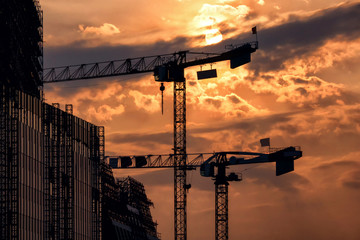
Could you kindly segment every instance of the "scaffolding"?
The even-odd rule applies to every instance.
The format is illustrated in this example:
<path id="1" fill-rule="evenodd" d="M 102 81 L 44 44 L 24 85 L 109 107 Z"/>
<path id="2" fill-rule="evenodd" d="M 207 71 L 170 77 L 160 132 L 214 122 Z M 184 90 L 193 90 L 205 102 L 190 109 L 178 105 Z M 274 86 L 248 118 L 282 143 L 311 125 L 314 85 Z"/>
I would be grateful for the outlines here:
<path id="1" fill-rule="evenodd" d="M 64 197 L 65 203 L 64 201 L 65 229 L 65 239 L 70 239 L 68 240 L 74 239 L 73 219 L 74 205 L 74 162 L 73 139 L 73 135 L 72 131 L 73 127 L 72 120 L 73 107 L 70 103 L 65 106 L 65 111 L 64 113 L 66 122 L 65 125 L 65 169 L 64 180 L 65 192 Z"/>
<path id="2" fill-rule="evenodd" d="M 19 192 L 19 185 L 18 152 L 19 148 L 18 143 L 19 97 L 17 91 L 1 86 L 1 91 L 0 95 L 1 101 L 1 121 L 0 125 L 1 139 L 0 174 L 0 190 L 1 198 L 0 206 L 1 218 L 0 235 L 2 239 L 17 239 L 18 235 L 19 219 L 18 220 L 19 206 L 18 198 Z"/>
<path id="3" fill-rule="evenodd" d="M 62 111 L 59 104 L 47 105 L 37 98 L 1 84 L 0 89 L 0 149 L 0 239 L 23 239 L 28 237 L 46 239 L 76 239 L 80 236 L 85 236 L 90 239 L 101 239 L 101 200 L 101 164 L 104 160 L 104 128 L 93 125 L 72 115 L 72 105 L 66 105 L 66 111 Z"/>
<path id="4" fill-rule="evenodd" d="M 46 236 L 50 239 L 55 239 L 55 230 L 54 203 L 53 199 L 54 192 L 53 192 L 55 181 L 55 171 L 53 161 L 51 161 L 52 157 L 52 148 L 51 150 L 52 142 L 51 137 L 53 133 L 52 131 L 53 129 L 50 124 L 53 114 L 52 110 L 49 105 L 43 103 L 42 107 L 43 117 L 43 133 L 44 139 L 43 137 L 44 153 L 44 161 L 48 163 L 47 165 L 44 165 L 44 183 L 43 187 L 44 191 L 44 236 Z"/>
<path id="5" fill-rule="evenodd" d="M 157 224 L 153 221 L 150 210 L 150 206 L 153 206 L 153 204 L 146 195 L 145 190 L 143 184 L 130 177 L 118 180 L 120 187 L 121 194 L 120 195 L 124 203 L 132 209 L 136 209 L 138 211 L 130 211 L 130 214 L 126 214 L 127 218 L 126 224 L 130 226 L 134 235 L 135 239 L 148 239 L 147 236 L 158 237 L 156 228 Z M 138 219 L 138 221 L 134 221 L 133 219 Z"/>
<path id="6" fill-rule="evenodd" d="M 35 125 L 40 114 L 37 108 L 40 102 L 22 93 L 25 92 L 40 99 L 42 95 L 43 75 L 43 14 L 38 0 L 20 0 L 18 1 L 10 1 L 0 5 L 0 27 L 2 31 L 0 38 L 1 47 L 0 52 L 0 156 L 0 239 L 21 239 L 21 234 L 24 230 L 24 221 L 28 216 L 29 210 L 24 205 L 24 190 L 29 190 L 25 197 L 31 196 L 37 192 L 36 188 L 29 189 L 27 185 L 40 181 L 35 174 L 30 183 L 25 184 L 23 175 L 28 176 L 28 172 L 36 166 L 40 166 L 40 153 L 31 140 L 39 141 L 39 129 Z M 37 153 L 38 161 L 29 162 Z M 36 202 L 42 202 L 42 197 L 38 194 Z M 42 231 L 36 223 L 35 232 Z M 36 205 L 33 199 L 29 204 Z M 24 135 L 29 138 L 24 141 Z M 39 168 L 39 174 L 43 171 Z M 39 220 L 37 216 L 33 219 Z"/>
<path id="7" fill-rule="evenodd" d="M 34 220 L 33 231 L 27 235 L 35 237 L 42 227 L 38 222 L 42 221 L 42 217 L 37 214 L 34 217 L 29 215 L 32 210 L 37 211 L 43 199 L 40 185 L 41 181 L 39 177 L 42 175 L 42 154 L 40 148 L 40 135 L 39 131 L 40 127 L 38 120 L 41 114 L 41 101 L 15 89 L 0 84 L 0 96 L 1 100 L 0 109 L 1 114 L 0 119 L 0 134 L 1 142 L 0 146 L 1 150 L 0 161 L 0 210 L 1 214 L 0 229 L 0 239 L 22 239 L 27 225 L 30 218 Z M 31 211 L 28 209 L 31 205 Z"/>
<path id="8" fill-rule="evenodd" d="M 38 0 L 21 0 L 17 1 L 10 1 L 0 6 L 0 25 L 2 32 L 0 39 L 1 46 L 7 46 L 0 49 L 0 71 L 1 77 L 0 81 L 4 84 L 13 87 L 29 94 L 40 98 L 42 94 L 43 76 L 43 14 Z"/>
<path id="9" fill-rule="evenodd" d="M 11 145 L 9 144 L 11 137 L 10 125 L 12 109 L 9 109 L 13 106 L 10 101 L 10 96 L 11 92 L 6 87 L 2 86 L 0 95 L 1 99 L 1 142 L 0 177 L 0 184 L 1 212 L 1 222 L 0 235 L 1 239 L 12 239 L 13 226 L 13 218 L 12 220 L 14 210 L 13 207 L 17 207 L 12 204 L 10 196 L 11 194 L 10 192 L 14 190 L 11 186 L 11 176 L 13 168 L 11 166 L 12 159 L 11 152 Z"/>
<path id="10" fill-rule="evenodd" d="M 141 183 L 130 177 L 115 180 L 111 168 L 108 164 L 103 163 L 101 168 L 102 170 L 102 201 L 103 211 L 102 215 L 103 233 L 103 239 L 123 239 L 152 240 L 159 240 L 160 236 L 157 232 L 157 223 L 154 222 L 151 216 L 150 208 L 154 204 L 147 198 L 144 187 Z"/>
<path id="11" fill-rule="evenodd" d="M 18 239 L 19 227 L 19 172 L 19 167 L 18 169 L 19 161 L 18 154 L 19 150 L 19 146 L 18 142 L 19 138 L 18 136 L 19 132 L 18 130 L 19 118 L 19 99 L 18 92 L 13 89 L 9 89 L 10 91 L 10 144 L 8 152 L 9 156 L 8 158 L 9 180 L 10 181 L 8 190 L 9 198 L 10 210 L 9 214 L 10 222 L 9 220 L 10 230 L 10 239 Z"/>
<path id="12" fill-rule="evenodd" d="M 104 127 L 91 126 L 90 131 L 90 150 L 91 152 L 90 157 L 93 170 L 92 175 L 92 225 L 93 225 L 92 232 L 92 239 L 102 239 L 102 227 L 101 223 L 102 215 L 102 201 L 101 186 L 102 188 L 101 179 L 101 166 L 104 161 L 104 149 L 105 151 L 104 142 Z"/>
<path id="13" fill-rule="evenodd" d="M 125 222 L 124 217 L 125 209 L 122 201 L 120 195 L 120 186 L 116 183 L 111 167 L 107 164 L 103 163 L 101 167 L 101 172 L 102 194 L 102 210 L 103 208 L 102 217 L 102 221 L 103 239 L 110 239 L 115 238 L 116 234 L 116 230 L 113 226 L 113 221 L 118 222 Z"/>
<path id="14" fill-rule="evenodd" d="M 2 223 L 0 226 L 0 239 L 6 239 L 7 233 L 7 194 L 7 166 L 6 147 L 7 149 L 6 142 L 7 122 L 6 120 L 7 114 L 6 110 L 8 109 L 7 103 L 8 103 L 6 94 L 5 87 L 1 85 L 0 92 L 0 222 Z"/>
<path id="15" fill-rule="evenodd" d="M 73 108 L 71 104 L 65 105 L 65 111 L 60 110 L 60 106 L 57 102 L 51 105 L 44 104 L 44 116 L 43 120 L 44 136 L 45 158 L 47 162 L 45 169 L 46 176 L 44 189 L 45 193 L 45 217 L 49 222 L 45 227 L 45 236 L 51 239 L 76 239 L 78 235 L 86 236 L 91 239 L 101 239 L 101 223 L 100 180 L 100 163 L 104 161 L 104 127 L 98 127 L 78 118 L 73 115 Z M 82 194 L 82 191 L 89 192 L 91 199 L 87 199 L 87 195 Z M 91 233 L 87 233 L 85 229 L 91 229 Z M 88 221 L 87 214 L 89 214 L 91 221 Z M 85 168 L 89 164 L 91 168 Z M 90 183 L 86 182 L 90 179 Z"/>

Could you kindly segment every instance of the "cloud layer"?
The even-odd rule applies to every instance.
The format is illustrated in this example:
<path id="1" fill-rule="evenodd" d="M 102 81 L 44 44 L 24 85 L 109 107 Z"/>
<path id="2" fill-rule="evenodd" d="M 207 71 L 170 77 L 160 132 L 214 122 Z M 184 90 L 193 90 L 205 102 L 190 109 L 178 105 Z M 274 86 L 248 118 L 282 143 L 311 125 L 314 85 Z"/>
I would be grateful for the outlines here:
<path id="1" fill-rule="evenodd" d="M 196 79 L 197 66 L 186 70 L 187 88 L 187 152 L 206 152 L 231 150 L 264 151 L 259 145 L 259 139 L 270 136 L 272 146 L 298 145 L 302 147 L 304 157 L 295 162 L 295 172 L 275 178 L 274 166 L 269 164 L 233 167 L 229 170 L 243 174 L 243 182 L 231 183 L 229 188 L 230 238 L 263 239 L 359 239 L 360 161 L 359 143 L 360 137 L 360 89 L 358 63 L 360 59 L 360 6 L 359 2 L 321 1 L 276 1 L 238 0 L 184 1 L 163 1 L 149 5 L 143 1 L 137 1 L 138 11 L 125 11 L 134 2 L 121 1 L 122 10 L 103 6 L 89 7 L 61 23 L 55 23 L 55 16 L 48 16 L 48 23 L 67 38 L 58 37 L 53 29 L 48 32 L 45 48 L 45 66 L 53 66 L 75 64 L 160 54 L 189 49 L 200 52 L 224 52 L 224 46 L 253 40 L 250 30 L 256 24 L 258 28 L 259 49 L 253 54 L 251 63 L 231 71 L 227 63 L 217 63 L 210 67 L 218 69 L 218 78 L 200 81 Z M 164 115 L 161 115 L 161 93 L 151 74 L 143 74 L 58 84 L 45 86 L 46 98 L 48 102 L 73 103 L 75 114 L 87 120 L 106 127 L 106 155 L 155 154 L 171 153 L 173 139 L 173 87 L 171 83 L 165 83 L 164 100 Z M 188 232 L 191 239 L 214 239 L 214 181 L 199 176 L 199 172 L 188 172 L 188 179 L 193 186 L 188 195 Z M 173 229 L 172 222 L 173 172 L 169 170 L 158 170 L 154 171 L 134 170 L 137 178 L 145 184 L 149 196 L 155 204 L 154 215 L 159 223 L 159 229 L 164 239 L 171 239 Z M 45 9 L 54 14 L 61 12 L 66 15 L 71 12 L 64 3 L 49 3 L 45 3 Z M 221 43 L 206 46 L 205 37 L 212 31 L 214 35 L 207 38 L 222 36 Z M 123 176 L 131 173 L 124 170 L 115 170 L 115 176 Z M 83 6 L 84 1 L 71 1 L 72 7 Z M 118 6 L 111 0 L 106 0 L 110 6 Z M 181 14 L 173 9 L 185 9 Z M 97 17 L 93 14 L 96 9 L 98 13 Z M 152 6 L 160 6 L 155 11 Z"/>

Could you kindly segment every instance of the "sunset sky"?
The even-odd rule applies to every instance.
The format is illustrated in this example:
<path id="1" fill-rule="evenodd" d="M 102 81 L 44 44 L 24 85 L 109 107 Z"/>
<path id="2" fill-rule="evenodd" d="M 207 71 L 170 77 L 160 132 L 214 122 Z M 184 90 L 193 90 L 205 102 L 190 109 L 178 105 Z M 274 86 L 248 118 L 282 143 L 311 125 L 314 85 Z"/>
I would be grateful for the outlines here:
<path id="1" fill-rule="evenodd" d="M 44 13 L 44 67 L 51 67 L 162 54 L 188 49 L 207 52 L 224 52 L 226 45 L 256 40 L 250 29 L 256 25 L 258 30 L 259 49 L 253 54 L 251 63 L 231 71 L 227 61 L 211 65 L 218 70 L 218 78 L 198 81 L 195 76 L 200 67 L 186 69 L 187 89 L 187 152 L 208 152 L 232 150 L 260 151 L 259 139 L 270 136 L 272 146 L 278 147 L 294 145 L 301 146 L 304 156 L 295 162 L 295 171 L 276 178 L 274 164 L 232 167 L 235 172 L 243 172 L 243 181 L 229 184 L 229 239 L 268 240 L 340 239 L 360 240 L 360 2 L 328 0 L 246 0 L 242 1 L 230 0 L 65 0 L 59 1 L 41 0 Z M 151 73 L 45 85 L 45 98 L 48 103 L 58 102 L 63 106 L 69 103 L 74 104 L 74 114 L 95 124 L 106 127 L 106 155 L 157 154 L 171 153 L 173 130 L 173 97 L 171 84 L 165 84 L 164 115 L 161 115 L 161 93 Z M 153 217 L 159 224 L 158 229 L 164 240 L 173 239 L 173 170 L 113 170 L 116 177 L 130 174 L 144 183 L 149 198 L 154 202 Z M 188 195 L 188 239 L 214 239 L 214 185 L 212 180 L 200 177 L 199 170 L 187 173 L 192 187 Z M 211 69 L 208 64 L 202 69 Z"/>

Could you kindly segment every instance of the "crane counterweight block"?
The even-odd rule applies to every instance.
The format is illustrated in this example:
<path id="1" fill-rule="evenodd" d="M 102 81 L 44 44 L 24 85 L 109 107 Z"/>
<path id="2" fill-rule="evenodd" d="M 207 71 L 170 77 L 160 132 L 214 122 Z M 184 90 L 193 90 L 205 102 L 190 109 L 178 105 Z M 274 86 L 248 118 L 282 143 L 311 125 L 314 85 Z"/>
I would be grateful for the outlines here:
<path id="1" fill-rule="evenodd" d="M 132 165 L 132 160 L 130 156 L 122 156 L 120 157 L 121 163 L 121 168 L 126 168 Z"/>
<path id="2" fill-rule="evenodd" d="M 135 164 L 136 168 L 139 168 L 145 166 L 147 164 L 147 160 L 145 156 L 136 156 L 134 157 L 135 159 Z"/>
<path id="3" fill-rule="evenodd" d="M 300 151 L 296 151 L 295 147 L 288 147 L 286 148 L 269 154 L 269 161 L 275 161 L 276 163 L 276 176 L 279 176 L 289 172 L 294 171 L 294 160 L 302 156 L 302 152 Z"/>
<path id="4" fill-rule="evenodd" d="M 225 53 L 229 55 L 230 63 L 230 68 L 233 69 L 246 64 L 250 62 L 251 60 L 251 53 L 255 52 L 257 48 L 257 42 L 255 45 L 251 43 L 246 43 L 248 44 L 245 44 L 241 47 L 235 49 L 227 53 Z"/>
<path id="5" fill-rule="evenodd" d="M 287 173 L 290 172 L 294 171 L 294 159 L 281 159 L 276 161 L 276 176 L 279 176 Z"/>
<path id="6" fill-rule="evenodd" d="M 230 61 L 230 68 L 233 69 L 250 62 L 251 60 L 251 54 L 249 53 L 244 53 L 244 54 L 237 56 L 231 58 Z"/>
<path id="7" fill-rule="evenodd" d="M 118 164 L 118 159 L 119 161 L 118 157 L 114 157 L 116 158 L 109 158 L 109 165 L 113 168 L 118 168 L 119 167 Z"/>
<path id="8" fill-rule="evenodd" d="M 158 66 L 154 68 L 154 75 L 155 81 L 162 82 L 170 82 L 169 77 L 169 72 L 168 67 L 167 67 L 163 65 L 162 66 Z"/>
<path id="9" fill-rule="evenodd" d="M 201 164 L 200 168 L 200 172 L 201 176 L 206 177 L 214 177 L 215 175 L 215 163 L 211 162 L 210 163 L 208 162 L 203 162 L 205 163 Z"/>
<path id="10" fill-rule="evenodd" d="M 155 81 L 160 82 L 173 82 L 177 81 L 177 82 L 181 81 L 185 81 L 184 74 L 184 68 L 183 68 L 179 66 L 175 64 L 177 63 L 168 63 L 168 64 L 155 67 L 154 70 L 154 75 Z"/>
<path id="11" fill-rule="evenodd" d="M 242 177 L 241 174 L 239 179 L 239 175 L 233 172 L 231 172 L 227 177 L 227 181 L 241 181 L 242 179 Z"/>

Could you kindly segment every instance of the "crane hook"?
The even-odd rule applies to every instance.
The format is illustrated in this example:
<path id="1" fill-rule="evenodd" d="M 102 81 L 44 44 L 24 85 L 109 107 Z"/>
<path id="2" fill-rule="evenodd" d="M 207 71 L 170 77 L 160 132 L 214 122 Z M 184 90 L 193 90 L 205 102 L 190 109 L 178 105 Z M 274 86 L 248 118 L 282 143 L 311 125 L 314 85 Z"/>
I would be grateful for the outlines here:
<path id="1" fill-rule="evenodd" d="M 161 96 L 161 106 L 162 116 L 163 114 L 163 93 L 165 89 L 165 87 L 163 83 L 162 82 L 160 86 Z"/>

